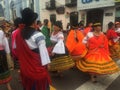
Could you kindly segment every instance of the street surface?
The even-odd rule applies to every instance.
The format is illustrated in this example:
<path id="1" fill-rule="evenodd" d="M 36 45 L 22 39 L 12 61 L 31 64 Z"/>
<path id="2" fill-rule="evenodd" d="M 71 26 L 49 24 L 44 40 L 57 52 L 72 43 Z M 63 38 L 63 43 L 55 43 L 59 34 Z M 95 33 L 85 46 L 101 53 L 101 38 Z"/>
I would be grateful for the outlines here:
<path id="1" fill-rule="evenodd" d="M 53 74 L 51 74 L 51 78 L 54 86 L 57 90 L 120 90 L 120 72 L 110 75 L 99 76 L 98 78 L 98 82 L 96 83 L 92 83 L 90 80 L 90 78 L 88 74 L 86 73 L 84 73 L 80 71 L 76 68 L 75 67 L 71 69 L 63 72 L 63 76 L 62 77 L 56 76 Z M 13 90 L 23 90 L 22 86 L 19 80 L 18 79 L 18 75 L 17 71 L 13 70 L 15 71 L 12 71 L 12 74 L 13 78 L 11 82 L 11 87 L 12 85 Z M 0 85 L 0 90 L 7 90 L 6 86 L 4 85 Z M 120 60 L 115 61 L 119 64 L 120 67 Z"/>

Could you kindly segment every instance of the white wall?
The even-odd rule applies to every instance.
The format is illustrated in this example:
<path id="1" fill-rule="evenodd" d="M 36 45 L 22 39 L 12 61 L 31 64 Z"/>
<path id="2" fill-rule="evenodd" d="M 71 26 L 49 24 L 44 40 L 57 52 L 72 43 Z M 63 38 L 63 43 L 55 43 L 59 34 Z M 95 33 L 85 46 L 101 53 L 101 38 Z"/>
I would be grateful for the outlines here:
<path id="1" fill-rule="evenodd" d="M 40 20 L 43 22 L 44 19 L 49 19 L 50 21 L 50 15 L 52 14 L 56 14 L 56 20 L 62 20 L 63 26 L 64 31 L 65 30 L 68 22 L 69 22 L 69 17 L 66 17 L 66 12 L 70 12 L 68 13 L 75 11 L 77 11 L 77 7 L 71 8 L 65 7 L 65 13 L 63 14 L 58 14 L 57 15 L 56 10 L 46 10 L 45 7 L 45 2 L 48 2 L 50 0 L 43 0 L 45 1 L 41 0 L 40 1 Z M 56 0 L 58 6 L 59 5 L 65 5 L 65 0 Z"/>
<path id="2" fill-rule="evenodd" d="M 83 20 L 85 25 L 86 25 L 87 12 L 86 10 L 81 10 L 83 11 L 79 11 L 79 21 Z"/>
<path id="3" fill-rule="evenodd" d="M 108 7 L 110 8 L 105 8 L 104 10 L 103 23 L 103 32 L 106 32 L 108 28 L 107 24 L 112 21 L 113 22 L 115 22 L 115 7 Z M 113 15 L 111 16 L 105 16 L 105 13 L 113 13 Z"/>

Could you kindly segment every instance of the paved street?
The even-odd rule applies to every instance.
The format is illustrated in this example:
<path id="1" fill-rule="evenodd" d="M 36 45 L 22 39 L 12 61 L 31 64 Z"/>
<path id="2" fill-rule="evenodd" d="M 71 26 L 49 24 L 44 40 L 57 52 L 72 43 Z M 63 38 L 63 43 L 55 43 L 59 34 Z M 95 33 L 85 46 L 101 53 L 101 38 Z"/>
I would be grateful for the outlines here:
<path id="1" fill-rule="evenodd" d="M 92 83 L 90 80 L 90 78 L 88 74 L 82 72 L 75 68 L 73 68 L 69 70 L 63 72 L 63 77 L 53 76 L 53 73 L 51 76 L 53 83 L 53 84 L 57 90 L 120 90 L 120 72 L 110 75 L 100 76 L 98 78 L 98 83 Z M 13 79 L 11 82 L 11 84 L 14 90 L 23 90 L 21 84 L 18 80 L 18 73 L 15 72 L 17 71 L 13 71 L 12 73 Z M 1 85 L 0 88 L 0 90 L 7 90 L 6 86 L 5 85 Z M 120 64 L 120 60 L 116 62 L 118 63 L 119 64 Z"/>

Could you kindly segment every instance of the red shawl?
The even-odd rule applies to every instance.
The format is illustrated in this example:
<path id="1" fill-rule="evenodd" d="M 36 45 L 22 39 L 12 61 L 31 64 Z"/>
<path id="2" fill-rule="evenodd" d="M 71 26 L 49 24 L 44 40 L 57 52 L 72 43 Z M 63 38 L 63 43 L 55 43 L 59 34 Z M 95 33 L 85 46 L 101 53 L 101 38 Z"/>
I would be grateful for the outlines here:
<path id="1" fill-rule="evenodd" d="M 15 40 L 17 35 L 18 31 L 23 29 L 25 25 L 23 24 L 19 24 L 19 27 L 14 31 L 13 31 L 12 35 L 11 39 L 12 37 L 12 48 L 11 46 L 12 50 L 12 55 L 15 60 L 17 57 L 16 49 L 14 47 Z"/>
<path id="2" fill-rule="evenodd" d="M 16 49 L 15 50 L 14 45 L 16 37 L 16 36 L 19 30 L 19 28 L 17 28 L 12 34 L 12 54 L 13 58 L 17 58 Z"/>
<path id="3" fill-rule="evenodd" d="M 24 90 L 31 90 L 31 89 L 33 85 L 34 84 L 35 84 L 36 90 L 46 90 L 45 87 L 46 89 L 46 84 L 49 83 L 50 79 L 47 71 L 45 67 L 41 65 L 40 57 L 39 54 L 36 53 L 30 50 L 24 39 L 21 36 L 21 31 L 20 29 L 17 35 L 16 39 L 17 53 L 20 64 L 20 67 L 22 79 L 23 85 L 26 89 Z"/>

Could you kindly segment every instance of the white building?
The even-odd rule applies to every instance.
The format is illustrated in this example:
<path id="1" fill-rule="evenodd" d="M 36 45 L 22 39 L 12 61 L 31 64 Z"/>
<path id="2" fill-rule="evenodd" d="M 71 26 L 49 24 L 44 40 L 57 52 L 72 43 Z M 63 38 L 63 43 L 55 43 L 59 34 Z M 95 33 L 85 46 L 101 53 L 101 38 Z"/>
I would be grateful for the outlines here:
<path id="1" fill-rule="evenodd" d="M 53 23 L 57 20 L 61 20 L 63 23 L 63 29 L 66 30 L 67 23 L 77 23 L 83 20 L 85 25 L 89 22 L 101 22 L 103 26 L 103 31 L 105 32 L 107 29 L 107 25 L 110 21 L 114 22 L 116 21 L 120 21 L 120 0 L 1 0 L 0 3 L 4 11 L 4 15 L 6 20 L 12 20 L 17 17 L 19 17 L 21 16 L 20 11 L 25 8 L 28 7 L 32 8 L 33 10 L 39 14 L 39 18 L 38 19 L 43 22 L 44 19 L 48 19 Z"/>
<path id="2" fill-rule="evenodd" d="M 98 22 L 102 23 L 103 27 L 103 31 L 106 32 L 107 28 L 108 28 L 107 25 L 110 21 L 114 22 L 116 21 L 120 21 L 120 0 L 78 0 L 77 10 L 80 12 L 79 17 L 79 19 L 83 20 L 85 23 L 85 24 L 91 22 Z"/>
<path id="3" fill-rule="evenodd" d="M 107 28 L 107 24 L 111 21 L 113 22 L 118 21 L 120 21 L 120 0 L 45 0 L 41 0 L 40 7 L 40 20 L 42 21 L 47 18 L 48 19 L 50 20 L 51 18 L 54 22 L 54 20 L 62 20 L 64 29 L 66 29 L 67 23 L 76 23 L 81 21 L 82 19 L 85 23 L 85 25 L 90 22 L 98 22 L 102 23 L 103 27 L 103 31 L 106 32 Z M 59 9 L 61 13 L 61 14 L 56 11 Z M 61 6 L 65 7 L 63 8 L 65 9 L 61 8 L 58 8 Z"/>
<path id="4" fill-rule="evenodd" d="M 5 5 L 4 10 L 4 15 L 5 19 L 9 21 L 13 20 L 17 17 L 21 17 L 21 13 L 20 13 L 22 9 L 27 8 L 25 7 L 30 7 L 31 8 L 36 12 L 39 14 L 40 14 L 40 8 L 39 10 L 40 6 L 39 7 L 40 0 L 4 0 L 4 7 Z"/>
<path id="5" fill-rule="evenodd" d="M 77 0 L 40 0 L 41 4 L 40 2 L 40 20 L 43 22 L 44 19 L 48 19 L 54 23 L 54 21 L 59 20 L 61 20 L 63 24 L 63 29 L 65 30 L 68 22 L 69 24 L 70 21 L 70 14 L 73 12 L 77 11 Z"/>
<path id="6" fill-rule="evenodd" d="M 29 7 L 33 9 L 33 10 L 39 14 L 39 18 L 37 18 L 43 22 L 44 19 L 48 19 L 53 22 L 57 20 L 61 20 L 63 22 L 63 26 L 65 30 L 68 22 L 69 23 L 71 19 L 70 18 L 71 13 L 75 13 L 73 12 L 77 11 L 77 0 L 3 0 L 4 2 L 4 15 L 5 19 L 9 21 L 13 20 L 17 17 L 21 17 L 21 13 L 20 15 L 21 10 L 27 7 Z"/>

